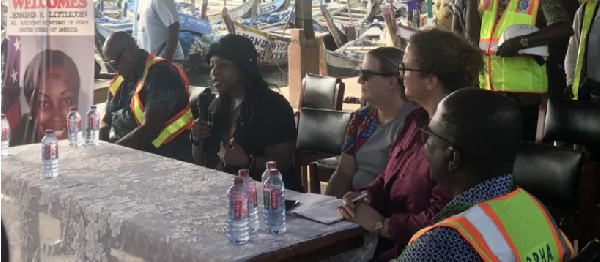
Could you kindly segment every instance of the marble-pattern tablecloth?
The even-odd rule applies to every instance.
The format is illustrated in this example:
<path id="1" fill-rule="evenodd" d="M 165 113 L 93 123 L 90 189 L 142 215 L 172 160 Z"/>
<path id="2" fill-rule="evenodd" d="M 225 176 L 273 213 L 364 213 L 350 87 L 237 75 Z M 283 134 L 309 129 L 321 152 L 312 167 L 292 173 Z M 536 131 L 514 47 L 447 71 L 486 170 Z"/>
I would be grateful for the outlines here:
<path id="1" fill-rule="evenodd" d="M 66 255 L 76 261 L 115 261 L 117 253 L 125 253 L 142 260 L 167 262 L 172 261 L 190 262 L 197 261 L 241 261 L 322 236 L 337 232 L 357 228 L 356 224 L 345 222 L 326 225 L 295 217 L 288 216 L 287 233 L 278 236 L 268 235 L 261 228 L 245 245 L 234 245 L 229 242 L 224 231 L 227 208 L 226 190 L 232 185 L 232 176 L 221 172 L 143 152 L 102 142 L 98 147 L 70 148 L 65 140 L 59 143 L 60 175 L 56 180 L 41 179 L 41 146 L 38 144 L 9 148 L 9 156 L 2 156 L 2 189 L 3 201 L 15 205 L 14 212 L 3 213 L 4 222 L 17 221 L 19 230 L 16 235 L 13 228 L 12 237 L 18 237 L 23 248 L 21 254 L 23 261 L 38 261 L 56 254 Z M 35 228 L 38 212 L 46 213 L 60 221 L 60 244 L 48 247 L 40 245 L 40 238 Z M 366 237 L 365 247 L 332 260 L 363 261 L 371 256 L 374 248 L 373 237 Z M 287 196 L 296 198 L 299 193 L 288 190 Z"/>

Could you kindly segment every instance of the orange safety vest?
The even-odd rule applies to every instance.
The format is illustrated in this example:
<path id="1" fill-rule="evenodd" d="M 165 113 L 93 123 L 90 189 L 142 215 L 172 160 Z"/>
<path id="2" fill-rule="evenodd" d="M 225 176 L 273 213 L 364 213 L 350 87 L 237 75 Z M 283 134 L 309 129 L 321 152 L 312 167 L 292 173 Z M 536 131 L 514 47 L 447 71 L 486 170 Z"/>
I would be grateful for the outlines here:
<path id="1" fill-rule="evenodd" d="M 152 141 L 155 148 L 159 148 L 161 145 L 169 142 L 183 131 L 191 129 L 193 121 L 193 115 L 189 103 L 186 107 L 167 122 L 158 137 Z M 139 97 L 139 94 L 143 88 L 150 68 L 157 63 L 161 61 L 167 61 L 150 53 L 146 58 L 144 70 L 141 78 L 138 80 L 131 102 L 130 106 L 138 126 L 144 124 L 144 108 Z M 110 83 L 109 88 L 109 92 L 112 94 L 113 98 L 123 82 L 124 78 L 117 74 Z M 171 63 L 178 71 L 184 82 L 186 92 L 189 97 L 189 83 L 185 73 L 181 68 Z"/>
<path id="2" fill-rule="evenodd" d="M 568 261 L 573 255 L 573 249 L 570 242 L 558 227 L 544 207 L 532 196 L 524 190 L 518 188 L 509 194 L 487 201 L 478 204 L 459 214 L 418 231 L 411 239 L 408 246 L 422 235 L 436 227 L 449 227 L 454 229 L 468 242 L 484 261 Z"/>

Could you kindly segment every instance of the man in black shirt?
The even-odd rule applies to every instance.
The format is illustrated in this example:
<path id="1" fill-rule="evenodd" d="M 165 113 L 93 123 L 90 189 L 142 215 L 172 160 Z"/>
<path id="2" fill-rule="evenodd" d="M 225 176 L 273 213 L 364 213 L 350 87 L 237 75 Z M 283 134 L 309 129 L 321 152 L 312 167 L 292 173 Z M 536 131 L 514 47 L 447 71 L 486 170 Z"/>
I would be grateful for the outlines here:
<path id="1" fill-rule="evenodd" d="M 100 136 L 102 140 L 114 142 L 120 145 L 157 154 L 187 162 L 193 161 L 189 144 L 190 129 L 193 119 L 189 104 L 189 97 L 187 79 L 183 71 L 166 60 L 154 56 L 139 48 L 132 37 L 124 32 L 118 32 L 111 35 L 106 41 L 103 52 L 107 60 L 107 65 L 115 69 L 118 74 L 110 84 L 105 116 L 101 128 Z"/>
<path id="2" fill-rule="evenodd" d="M 210 46 L 207 57 L 211 70 L 211 81 L 219 93 L 219 97 L 212 102 L 208 108 L 199 108 L 199 112 L 206 111 L 207 118 L 197 120 L 192 128 L 192 140 L 195 163 L 211 168 L 215 168 L 235 175 L 240 168 L 248 168 L 253 179 L 261 181 L 261 175 L 265 169 L 266 161 L 276 161 L 277 167 L 283 176 L 285 187 L 294 190 L 302 190 L 299 177 L 293 171 L 293 160 L 296 132 L 293 111 L 288 101 L 281 95 L 269 89 L 258 69 L 256 49 L 250 39 L 237 35 L 227 35 L 217 43 Z"/>

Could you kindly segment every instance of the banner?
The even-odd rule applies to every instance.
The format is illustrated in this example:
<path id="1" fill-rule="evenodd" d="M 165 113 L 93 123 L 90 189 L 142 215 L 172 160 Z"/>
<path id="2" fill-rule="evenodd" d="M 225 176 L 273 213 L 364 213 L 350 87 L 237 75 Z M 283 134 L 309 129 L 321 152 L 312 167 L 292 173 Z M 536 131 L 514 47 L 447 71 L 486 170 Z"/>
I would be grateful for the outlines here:
<path id="1" fill-rule="evenodd" d="M 46 129 L 53 129 L 58 139 L 66 139 L 68 134 L 66 118 L 71 106 L 76 106 L 83 118 L 93 102 L 94 76 L 94 9 L 92 0 L 45 0 L 41 1 L 19 0 L 8 0 L 6 35 L 2 48 L 5 60 L 2 82 L 2 113 L 6 114 L 11 128 L 10 146 L 40 142 Z"/>

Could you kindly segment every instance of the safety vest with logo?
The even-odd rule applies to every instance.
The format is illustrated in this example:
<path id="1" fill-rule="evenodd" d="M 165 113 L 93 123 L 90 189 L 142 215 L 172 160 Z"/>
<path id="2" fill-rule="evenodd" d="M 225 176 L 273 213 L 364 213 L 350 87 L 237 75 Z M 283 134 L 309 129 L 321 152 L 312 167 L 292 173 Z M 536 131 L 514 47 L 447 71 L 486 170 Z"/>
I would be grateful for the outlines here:
<path id="1" fill-rule="evenodd" d="M 583 5 L 584 13 L 581 25 L 581 33 L 578 50 L 577 61 L 575 75 L 573 81 L 572 87 L 573 99 L 576 100 L 578 99 L 579 89 L 584 68 L 584 62 L 588 61 L 586 60 L 587 48 L 587 39 L 595 17 L 598 10 L 598 5 L 596 0 L 589 0 Z"/>
<path id="2" fill-rule="evenodd" d="M 189 103 L 186 107 L 172 118 L 166 122 L 164 127 L 160 134 L 152 142 L 155 148 L 159 148 L 160 146 L 169 142 L 183 131 L 191 128 L 193 121 L 193 115 Z M 150 68 L 157 63 L 165 60 L 150 53 L 146 58 L 144 70 L 142 75 L 136 84 L 134 93 L 131 100 L 130 106 L 138 126 L 142 125 L 145 121 L 144 116 L 144 107 L 141 102 L 139 94 L 145 86 L 145 82 Z M 124 78 L 117 74 L 110 83 L 109 91 L 112 95 L 114 97 L 117 91 L 122 85 Z M 172 64 L 177 69 L 182 79 L 183 79 L 186 91 L 189 95 L 189 84 L 186 75 L 181 68 Z"/>
<path id="3" fill-rule="evenodd" d="M 487 90 L 503 92 L 536 93 L 542 94 L 547 92 L 547 78 L 545 65 L 541 66 L 535 61 L 533 57 L 526 55 L 521 55 L 513 57 L 500 57 L 495 55 L 501 35 L 509 26 L 519 24 L 536 25 L 536 19 L 540 3 L 540 0 L 510 0 L 503 13 L 498 18 L 498 6 L 499 0 L 479 0 L 478 7 L 482 21 L 480 35 L 479 46 L 484 52 L 484 73 L 480 77 L 480 87 Z"/>
<path id="4" fill-rule="evenodd" d="M 459 214 L 419 231 L 410 239 L 409 246 L 422 235 L 437 227 L 448 227 L 455 230 L 468 242 L 484 261 L 522 261 L 526 262 L 541 261 L 569 261 L 573 254 L 573 250 L 570 242 L 558 227 L 546 209 L 537 200 L 524 190 L 518 188 L 509 194 L 487 201 L 478 204 Z"/>

